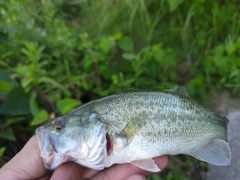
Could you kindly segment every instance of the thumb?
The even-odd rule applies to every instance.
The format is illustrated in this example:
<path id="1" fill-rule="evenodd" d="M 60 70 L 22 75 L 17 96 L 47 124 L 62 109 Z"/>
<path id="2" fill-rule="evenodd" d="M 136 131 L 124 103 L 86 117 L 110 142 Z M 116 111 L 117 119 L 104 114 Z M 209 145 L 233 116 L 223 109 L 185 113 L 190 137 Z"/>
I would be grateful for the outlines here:
<path id="1" fill-rule="evenodd" d="M 34 179 L 42 177 L 47 173 L 46 169 L 44 167 L 42 159 L 40 156 L 40 152 L 36 136 L 33 136 L 27 143 L 21 151 L 6 164 L 0 169 L 0 179 Z"/>

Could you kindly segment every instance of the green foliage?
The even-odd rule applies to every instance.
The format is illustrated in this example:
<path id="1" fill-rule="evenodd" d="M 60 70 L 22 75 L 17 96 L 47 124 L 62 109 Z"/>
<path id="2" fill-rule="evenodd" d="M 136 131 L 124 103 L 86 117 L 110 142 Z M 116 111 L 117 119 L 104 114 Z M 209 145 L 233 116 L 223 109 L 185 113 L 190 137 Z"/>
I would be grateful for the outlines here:
<path id="1" fill-rule="evenodd" d="M 6 139 L 12 141 L 16 141 L 16 139 L 13 133 L 12 128 L 8 127 L 3 130 L 5 131 L 0 133 L 0 138 L 2 139 Z"/>
<path id="2" fill-rule="evenodd" d="M 65 114 L 71 110 L 77 107 L 78 106 L 82 105 L 81 104 L 78 100 L 67 98 L 63 99 L 62 99 L 57 102 L 57 106 L 58 110 L 62 113 L 60 114 Z"/>
<path id="3" fill-rule="evenodd" d="M 39 111 L 31 122 L 30 125 L 33 126 L 41 124 L 47 121 L 49 116 L 48 112 L 46 110 L 43 110 Z"/>
<path id="4" fill-rule="evenodd" d="M 118 1 L 104 0 L 72 1 L 60 0 L 42 1 L 14 0 L 10 1 L 0 1 L 0 156 L 7 160 L 15 154 L 11 144 L 13 140 L 18 151 L 34 132 L 37 126 L 56 116 L 61 115 L 86 102 L 130 88 L 140 88 L 163 89 L 171 88 L 185 84 L 192 97 L 202 100 L 211 91 L 218 91 L 224 89 L 236 94 L 240 94 L 240 58 L 239 54 L 240 44 L 240 5 L 233 0 L 220 2 L 200 0 L 187 1 L 181 0 L 126 0 Z M 164 175 L 165 179 L 188 179 L 180 175 L 169 171 Z M 162 179 L 155 175 L 152 179 Z"/>
<path id="5" fill-rule="evenodd" d="M 147 178 L 147 180 L 165 180 L 163 179 L 168 180 L 189 180 L 188 178 L 184 177 L 185 176 L 180 174 L 174 173 L 171 171 L 170 170 L 167 174 L 166 178 L 162 179 L 164 178 L 161 178 L 161 173 L 152 175 L 151 177 Z"/>
<path id="6" fill-rule="evenodd" d="M 160 178 L 158 174 L 155 174 L 150 177 L 146 179 L 148 180 L 162 180 L 164 179 Z"/>
<path id="7" fill-rule="evenodd" d="M 6 100 L 2 103 L 2 107 L 0 113 L 4 115 L 19 115 L 19 116 L 23 115 L 30 114 L 29 101 L 29 96 L 28 94 L 24 92 L 24 89 L 20 87 L 16 87 L 16 88 L 11 89 L 11 91 L 9 91 L 6 97 Z"/>
<path id="8" fill-rule="evenodd" d="M 6 148 L 7 147 L 1 147 L 0 150 L 0 158 L 2 156 Z"/>
<path id="9" fill-rule="evenodd" d="M 180 175 L 176 174 L 174 174 L 170 171 L 167 176 L 167 180 L 188 180 L 188 178 L 186 178 Z"/>

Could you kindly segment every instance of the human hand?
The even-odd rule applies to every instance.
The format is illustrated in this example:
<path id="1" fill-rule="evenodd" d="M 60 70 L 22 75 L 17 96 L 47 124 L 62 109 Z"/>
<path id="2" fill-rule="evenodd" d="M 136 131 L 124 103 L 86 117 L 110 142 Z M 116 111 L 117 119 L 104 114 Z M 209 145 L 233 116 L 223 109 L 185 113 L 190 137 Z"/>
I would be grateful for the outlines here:
<path id="1" fill-rule="evenodd" d="M 89 169 L 72 162 L 65 163 L 53 171 L 49 171 L 44 168 L 43 162 L 40 156 L 40 152 L 37 141 L 36 136 L 33 136 L 27 143 L 21 151 L 11 160 L 0 169 L 0 180 L 28 180 L 32 179 L 47 180 L 47 179 L 56 180 L 66 179 L 71 180 L 81 180 L 85 179 L 98 180 L 104 179 L 111 180 L 140 180 L 145 179 L 144 176 L 149 176 L 154 173 L 140 169 L 130 163 L 115 165 L 100 171 Z M 168 160 L 167 156 L 162 156 L 161 157 L 153 158 L 155 162 L 161 170 L 167 165 Z"/>

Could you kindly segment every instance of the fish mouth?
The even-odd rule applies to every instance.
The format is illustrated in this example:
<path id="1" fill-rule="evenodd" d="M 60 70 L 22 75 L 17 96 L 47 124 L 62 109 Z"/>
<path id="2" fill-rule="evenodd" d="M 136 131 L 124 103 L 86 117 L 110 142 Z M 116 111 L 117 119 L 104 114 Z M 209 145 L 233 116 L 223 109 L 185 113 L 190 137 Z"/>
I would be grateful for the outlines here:
<path id="1" fill-rule="evenodd" d="M 58 150 L 58 146 L 56 137 L 46 130 L 44 126 L 42 126 L 36 129 L 36 134 L 40 151 L 40 155 L 43 159 L 43 163 L 45 168 L 50 170 L 54 170 L 55 169 L 59 166 L 70 159 L 68 155 L 61 154 L 63 153 L 56 151 Z"/>
<path id="2" fill-rule="evenodd" d="M 50 156 L 54 153 L 53 152 L 54 149 L 50 140 L 50 137 L 42 125 L 41 127 L 37 128 L 36 131 L 37 138 L 39 147 L 41 151 L 41 157 L 45 158 Z"/>
<path id="3" fill-rule="evenodd" d="M 61 155 L 58 154 L 53 143 L 55 142 L 53 141 L 52 143 L 52 138 L 44 128 L 43 126 L 42 126 L 38 128 L 37 127 L 36 132 L 38 143 L 40 150 L 40 154 L 43 159 L 44 165 L 46 169 L 48 169 L 52 170 L 56 168 L 60 163 L 62 158 Z"/>

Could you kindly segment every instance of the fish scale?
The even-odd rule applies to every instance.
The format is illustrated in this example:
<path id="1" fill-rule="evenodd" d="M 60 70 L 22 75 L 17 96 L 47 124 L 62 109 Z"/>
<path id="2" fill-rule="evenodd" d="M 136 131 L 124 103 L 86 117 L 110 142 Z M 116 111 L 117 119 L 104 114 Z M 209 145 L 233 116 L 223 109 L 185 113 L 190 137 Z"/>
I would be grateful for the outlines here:
<path id="1" fill-rule="evenodd" d="M 63 130 L 58 133 L 54 132 L 54 126 L 43 126 L 37 129 L 37 134 L 40 148 L 42 151 L 46 150 L 45 146 L 52 147 L 50 146 L 59 147 L 53 143 L 61 144 L 61 152 L 56 152 L 52 151 L 48 158 L 53 159 L 44 167 L 56 167 L 63 163 L 58 161 L 55 163 L 54 158 L 61 155 L 65 157 L 69 156 L 71 160 L 82 165 L 95 169 L 102 169 L 110 166 L 114 164 L 129 163 L 146 170 L 155 172 L 160 170 L 151 158 L 167 154 L 171 155 L 180 154 L 186 154 L 191 155 L 201 160 L 217 165 L 226 165 L 230 164 L 231 158 L 231 153 L 227 141 L 227 119 L 219 116 L 205 108 L 201 106 L 195 101 L 190 98 L 184 87 L 164 91 L 144 90 L 130 90 L 103 98 L 86 104 L 53 121 L 59 121 L 63 118 L 66 119 Z M 66 143 L 64 147 L 64 139 L 71 139 L 72 144 L 76 143 L 76 152 L 71 151 Z M 95 143 L 93 149 L 89 146 L 95 142 L 92 138 L 96 138 L 97 134 L 102 135 L 98 137 L 101 143 Z M 52 142 L 50 137 L 46 144 L 43 140 L 46 133 L 49 137 L 54 136 L 54 142 Z M 91 156 L 86 157 L 86 152 L 91 152 Z M 46 165 L 46 157 L 42 157 Z M 74 132 L 70 132 L 73 126 Z M 110 148 L 104 147 L 108 144 Z M 79 127 L 76 131 L 76 126 Z M 95 136 L 90 134 L 95 133 Z"/>

